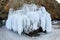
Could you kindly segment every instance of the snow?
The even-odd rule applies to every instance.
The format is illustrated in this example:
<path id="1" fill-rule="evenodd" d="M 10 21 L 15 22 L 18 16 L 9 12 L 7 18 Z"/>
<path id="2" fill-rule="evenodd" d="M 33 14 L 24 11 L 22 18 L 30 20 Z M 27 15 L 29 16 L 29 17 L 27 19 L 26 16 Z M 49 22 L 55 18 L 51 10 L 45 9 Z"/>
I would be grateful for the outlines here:
<path id="1" fill-rule="evenodd" d="M 60 0 L 55 0 L 59 3 L 60 3 Z"/>
<path id="2" fill-rule="evenodd" d="M 41 6 L 39 9 L 35 4 L 24 4 L 22 9 L 18 10 L 14 10 L 13 8 L 10 8 L 7 21 L 6 20 L 6 25 L 7 29 L 12 30 L 12 28 L 15 33 L 17 31 L 19 35 L 21 35 L 24 29 L 25 34 L 26 33 L 28 33 L 32 31 L 36 30 L 40 27 L 42 27 L 43 31 L 47 30 L 45 31 L 50 32 L 51 32 L 52 27 L 50 14 L 46 11 L 45 7 Z M 37 11 L 37 9 L 38 9 L 38 10 Z M 39 25 L 39 26 L 38 27 L 38 25 Z"/>

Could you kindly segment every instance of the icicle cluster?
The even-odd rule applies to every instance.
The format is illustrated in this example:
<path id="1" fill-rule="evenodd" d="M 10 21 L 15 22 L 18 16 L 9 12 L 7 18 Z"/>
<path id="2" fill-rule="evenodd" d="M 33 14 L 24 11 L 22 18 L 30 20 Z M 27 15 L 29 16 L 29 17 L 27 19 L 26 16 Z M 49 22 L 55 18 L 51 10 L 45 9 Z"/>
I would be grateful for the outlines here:
<path id="1" fill-rule="evenodd" d="M 17 10 L 13 11 L 15 10 L 12 8 L 9 9 L 9 13 L 8 18 L 6 22 L 6 25 L 7 29 L 12 30 L 13 28 L 13 31 L 17 31 L 20 36 L 23 31 L 26 33 L 28 33 L 32 31 L 37 30 L 40 26 L 43 30 L 44 32 L 46 29 L 47 32 L 51 32 L 52 27 L 50 14 L 46 11 L 45 7 L 41 6 L 39 9 L 35 4 L 24 4 L 22 9 Z M 39 26 L 38 27 L 38 25 L 39 25 Z"/>

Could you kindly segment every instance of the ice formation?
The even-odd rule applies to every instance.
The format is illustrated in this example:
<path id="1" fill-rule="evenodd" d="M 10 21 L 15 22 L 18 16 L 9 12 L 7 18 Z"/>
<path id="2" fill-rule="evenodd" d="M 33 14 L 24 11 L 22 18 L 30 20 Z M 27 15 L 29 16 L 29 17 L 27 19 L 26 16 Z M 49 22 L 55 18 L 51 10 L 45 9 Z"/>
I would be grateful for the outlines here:
<path id="1" fill-rule="evenodd" d="M 11 7 L 9 10 L 8 18 L 6 22 L 6 25 L 7 29 L 11 30 L 12 28 L 12 24 L 11 20 L 12 20 L 13 9 Z"/>
<path id="2" fill-rule="evenodd" d="M 44 15 L 43 16 L 45 15 L 45 29 L 47 32 L 51 32 L 52 28 L 51 18 L 50 14 L 46 11 L 45 7 L 41 7 L 41 10 Z M 42 25 L 42 27 L 43 27 L 43 26 Z"/>
<path id="3" fill-rule="evenodd" d="M 35 4 L 24 4 L 22 9 L 16 10 L 16 11 L 11 8 L 10 7 L 8 18 L 6 22 L 6 25 L 7 29 L 11 30 L 12 29 L 14 30 L 12 31 L 17 31 L 20 36 L 23 31 L 26 33 L 28 33 L 34 30 L 36 30 L 40 27 L 42 27 L 43 31 L 47 30 L 45 31 L 50 32 L 51 32 L 52 27 L 50 14 L 46 11 L 45 7 L 41 6 L 39 9 Z M 37 9 L 38 9 L 38 10 L 37 11 Z M 38 25 L 39 25 L 39 26 L 38 27 Z"/>

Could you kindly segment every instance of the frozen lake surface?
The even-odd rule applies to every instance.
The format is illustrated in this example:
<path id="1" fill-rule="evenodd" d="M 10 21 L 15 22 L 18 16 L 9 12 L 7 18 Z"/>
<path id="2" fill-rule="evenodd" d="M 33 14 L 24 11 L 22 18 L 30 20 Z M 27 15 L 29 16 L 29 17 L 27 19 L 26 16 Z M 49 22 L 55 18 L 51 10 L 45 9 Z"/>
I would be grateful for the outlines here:
<path id="1" fill-rule="evenodd" d="M 30 37 L 26 35 L 22 34 L 20 37 L 17 33 L 15 33 L 12 31 L 7 30 L 5 27 L 0 28 L 0 40 L 60 40 L 60 26 L 59 28 L 60 25 L 53 25 L 53 28 L 51 33 L 46 34 L 42 34 L 39 36 L 34 37 Z"/>

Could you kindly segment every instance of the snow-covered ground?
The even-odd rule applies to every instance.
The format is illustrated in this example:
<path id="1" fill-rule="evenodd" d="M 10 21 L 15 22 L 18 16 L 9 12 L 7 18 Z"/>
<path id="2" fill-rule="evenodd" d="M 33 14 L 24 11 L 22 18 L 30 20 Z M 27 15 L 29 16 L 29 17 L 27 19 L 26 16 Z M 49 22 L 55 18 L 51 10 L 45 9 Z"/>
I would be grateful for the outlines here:
<path id="1" fill-rule="evenodd" d="M 0 28 L 0 40 L 60 40 L 60 27 L 59 29 L 55 27 L 59 27 L 60 25 L 53 25 L 53 28 L 51 33 L 45 34 L 42 33 L 40 36 L 33 37 L 29 37 L 29 36 L 23 34 L 20 36 L 16 33 L 12 31 L 7 30 L 5 27 Z"/>

